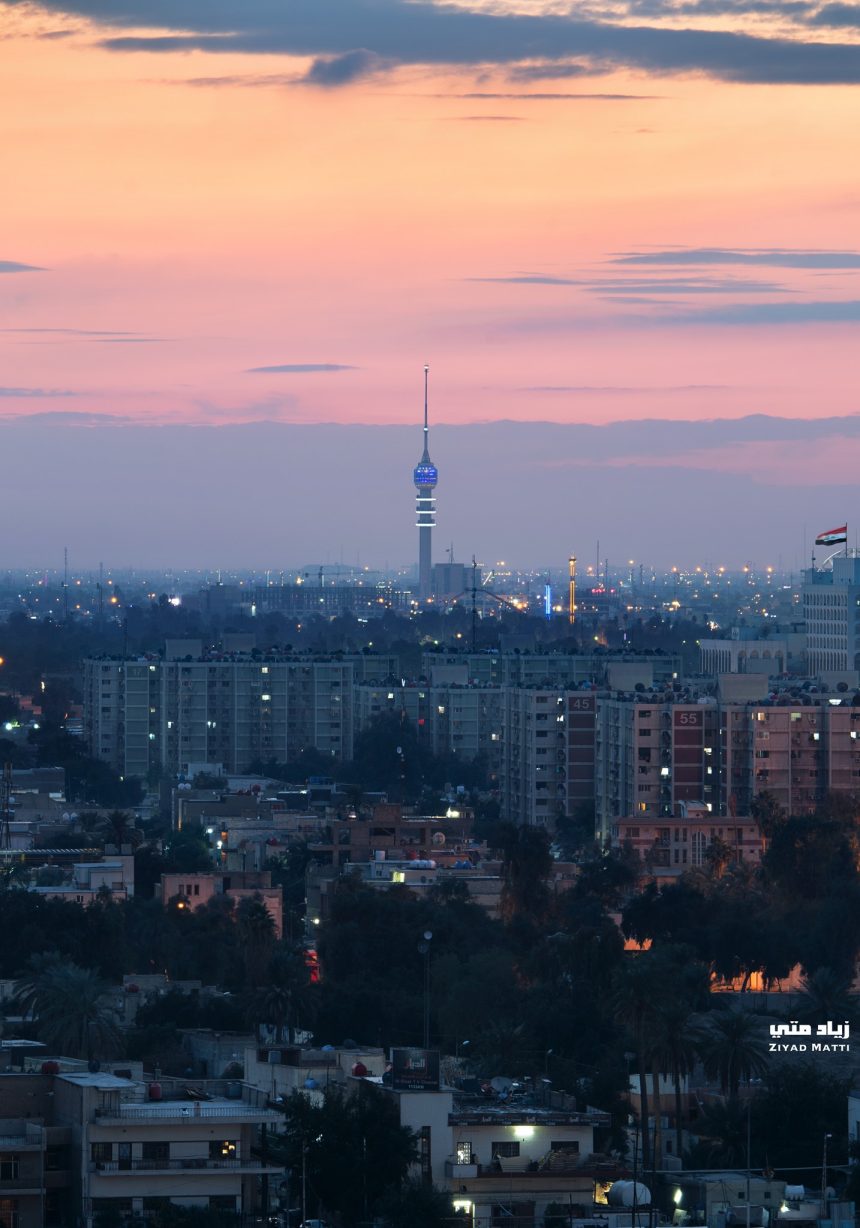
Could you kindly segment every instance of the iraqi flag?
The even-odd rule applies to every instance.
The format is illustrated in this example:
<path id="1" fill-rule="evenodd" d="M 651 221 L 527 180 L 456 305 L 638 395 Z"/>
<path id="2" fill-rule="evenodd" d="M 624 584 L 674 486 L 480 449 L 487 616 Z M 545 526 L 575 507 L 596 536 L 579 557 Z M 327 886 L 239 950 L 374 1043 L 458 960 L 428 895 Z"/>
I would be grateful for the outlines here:
<path id="1" fill-rule="evenodd" d="M 816 545 L 828 546 L 837 544 L 847 542 L 847 524 L 838 528 L 832 529 L 818 535 L 815 540 Z"/>

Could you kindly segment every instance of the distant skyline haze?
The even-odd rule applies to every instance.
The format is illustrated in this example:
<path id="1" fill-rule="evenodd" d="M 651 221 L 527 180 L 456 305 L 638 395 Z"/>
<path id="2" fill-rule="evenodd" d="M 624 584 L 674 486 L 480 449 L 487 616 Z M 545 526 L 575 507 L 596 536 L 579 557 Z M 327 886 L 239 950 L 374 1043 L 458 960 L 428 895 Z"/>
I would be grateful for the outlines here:
<path id="1" fill-rule="evenodd" d="M 669 564 L 705 549 L 726 564 L 799 553 L 803 525 L 851 520 L 858 462 L 857 348 L 860 323 L 860 170 L 855 147 L 860 118 L 860 23 L 848 6 L 796 0 L 581 0 L 573 5 L 407 2 L 403 0 L 245 0 L 0 0 L 0 126 L 7 188 L 0 204 L 0 440 L 18 515 L 6 565 L 56 558 L 58 538 L 73 537 L 78 558 L 218 565 L 324 555 L 407 562 L 416 555 L 411 478 L 420 432 L 423 362 L 430 361 L 434 458 L 440 466 L 437 560 L 452 537 L 459 553 L 546 563 L 596 536 L 633 557 Z"/>

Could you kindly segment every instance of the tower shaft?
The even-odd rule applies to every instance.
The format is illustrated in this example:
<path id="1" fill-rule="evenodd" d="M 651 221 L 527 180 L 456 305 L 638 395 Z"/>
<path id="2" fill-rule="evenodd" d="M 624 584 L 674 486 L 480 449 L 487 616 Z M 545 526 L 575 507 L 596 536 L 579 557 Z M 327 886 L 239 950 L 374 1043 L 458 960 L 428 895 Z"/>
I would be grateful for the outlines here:
<path id="1" fill-rule="evenodd" d="M 432 598 L 432 531 L 435 526 L 436 501 L 434 493 L 438 478 L 438 473 L 430 458 L 429 451 L 428 390 L 429 366 L 424 367 L 424 403 L 423 448 L 421 459 L 413 472 L 413 481 L 416 488 L 416 526 L 419 532 L 418 597 L 422 602 Z"/>
<path id="2" fill-rule="evenodd" d="M 424 601 L 428 600 L 432 594 L 432 526 L 422 524 L 419 528 L 419 557 L 418 574 L 419 600 Z"/>

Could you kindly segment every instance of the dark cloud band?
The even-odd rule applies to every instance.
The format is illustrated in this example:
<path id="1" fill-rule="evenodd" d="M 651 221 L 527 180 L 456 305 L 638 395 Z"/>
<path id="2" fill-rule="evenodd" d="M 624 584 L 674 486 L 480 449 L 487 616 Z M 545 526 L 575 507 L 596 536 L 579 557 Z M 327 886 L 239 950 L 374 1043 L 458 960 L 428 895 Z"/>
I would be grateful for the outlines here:
<path id="1" fill-rule="evenodd" d="M 43 10 L 76 14 L 114 28 L 163 29 L 183 32 L 164 35 L 121 35 L 103 39 L 103 46 L 115 51 L 177 52 L 196 49 L 211 52 L 279 53 L 315 57 L 316 84 L 343 84 L 379 67 L 380 63 L 478 66 L 488 64 L 515 65 L 530 76 L 577 75 L 625 65 L 656 73 L 702 72 L 730 81 L 818 84 L 860 83 L 860 46 L 763 37 L 726 31 L 628 26 L 558 14 L 537 15 L 474 11 L 449 5 L 388 0 L 292 0 L 288 6 L 276 0 L 219 0 L 43 0 Z M 9 0 L 22 6 L 30 0 Z"/>

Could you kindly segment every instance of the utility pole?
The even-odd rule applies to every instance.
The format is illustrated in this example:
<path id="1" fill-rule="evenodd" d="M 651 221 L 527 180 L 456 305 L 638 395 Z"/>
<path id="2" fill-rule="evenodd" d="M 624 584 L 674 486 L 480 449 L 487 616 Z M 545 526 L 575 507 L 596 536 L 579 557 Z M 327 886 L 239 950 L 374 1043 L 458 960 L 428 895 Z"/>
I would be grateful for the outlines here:
<path id="1" fill-rule="evenodd" d="M 424 958 L 424 989 L 423 1012 L 423 1046 L 425 1050 L 429 1049 L 430 1039 L 430 959 L 431 941 L 433 937 L 432 931 L 426 930 L 422 936 L 423 940 L 418 947 L 419 952 Z"/>
<path id="2" fill-rule="evenodd" d="M 302 1219 L 302 1224 L 306 1223 L 307 1217 L 306 1188 L 307 1184 L 307 1143 L 303 1138 L 302 1147 L 301 1191 Z"/>
<path id="3" fill-rule="evenodd" d="M 746 1180 L 746 1228 L 750 1228 L 751 1206 L 751 1102 L 751 1098 L 748 1098 L 747 1105 L 747 1127 L 746 1150 L 747 1169 Z"/>
<path id="4" fill-rule="evenodd" d="M 832 1138 L 832 1133 L 825 1133 L 823 1139 L 822 1185 L 822 1218 L 827 1218 L 827 1148 L 828 1140 Z"/>

